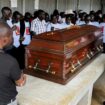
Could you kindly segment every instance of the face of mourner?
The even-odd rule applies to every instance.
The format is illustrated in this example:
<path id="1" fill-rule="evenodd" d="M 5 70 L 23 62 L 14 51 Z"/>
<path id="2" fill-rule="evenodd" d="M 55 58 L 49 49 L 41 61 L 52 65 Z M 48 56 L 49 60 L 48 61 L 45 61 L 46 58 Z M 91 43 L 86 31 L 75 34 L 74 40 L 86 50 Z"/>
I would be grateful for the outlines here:
<path id="1" fill-rule="evenodd" d="M 45 13 L 43 12 L 41 12 L 39 16 L 40 20 L 45 20 Z"/>
<path id="2" fill-rule="evenodd" d="M 69 16 L 67 19 L 66 17 L 66 24 L 68 24 L 69 25 L 71 20 Z"/>
<path id="3" fill-rule="evenodd" d="M 8 20 L 9 20 L 12 14 L 10 10 L 5 10 L 3 14 L 4 17 Z"/>
<path id="4" fill-rule="evenodd" d="M 53 16 L 52 21 L 53 25 L 54 24 L 58 23 L 58 21 L 56 16 Z"/>

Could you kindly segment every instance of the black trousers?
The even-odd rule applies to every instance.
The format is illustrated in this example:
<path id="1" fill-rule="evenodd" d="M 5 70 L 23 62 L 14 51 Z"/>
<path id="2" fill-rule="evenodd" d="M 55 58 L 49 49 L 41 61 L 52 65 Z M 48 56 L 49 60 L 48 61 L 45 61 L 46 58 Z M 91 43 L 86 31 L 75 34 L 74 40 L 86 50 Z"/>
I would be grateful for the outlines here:
<path id="1" fill-rule="evenodd" d="M 18 64 L 19 62 L 20 69 L 24 70 L 25 68 L 25 46 L 24 45 L 20 45 L 17 50 L 18 50 L 17 53 L 17 58 Z"/>

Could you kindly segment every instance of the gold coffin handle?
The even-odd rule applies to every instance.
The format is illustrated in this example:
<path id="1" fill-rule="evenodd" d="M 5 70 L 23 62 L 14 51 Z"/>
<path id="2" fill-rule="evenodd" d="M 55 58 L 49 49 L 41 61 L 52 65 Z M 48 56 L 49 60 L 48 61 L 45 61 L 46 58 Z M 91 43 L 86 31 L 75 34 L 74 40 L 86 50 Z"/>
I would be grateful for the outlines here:
<path id="1" fill-rule="evenodd" d="M 55 71 L 51 71 L 51 65 L 54 63 L 50 63 L 49 62 L 48 67 L 47 69 L 42 69 L 38 67 L 38 66 L 40 62 L 39 58 L 37 61 L 38 62 L 36 62 L 34 67 L 32 68 L 37 71 L 38 69 L 38 71 L 42 71 L 48 73 L 55 75 Z"/>

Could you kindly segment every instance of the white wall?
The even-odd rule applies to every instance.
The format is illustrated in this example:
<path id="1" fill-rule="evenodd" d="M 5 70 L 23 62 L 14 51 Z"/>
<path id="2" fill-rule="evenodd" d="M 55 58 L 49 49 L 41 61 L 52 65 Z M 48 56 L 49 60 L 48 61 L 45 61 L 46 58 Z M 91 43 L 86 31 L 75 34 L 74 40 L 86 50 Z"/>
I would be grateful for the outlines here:
<path id="1" fill-rule="evenodd" d="M 58 0 L 58 5 L 57 9 L 61 12 L 61 11 L 65 11 L 67 7 L 67 0 Z"/>
<path id="2" fill-rule="evenodd" d="M 96 11 L 101 9 L 101 4 L 100 0 L 90 0 L 92 1 L 91 10 L 95 10 Z"/>
<path id="3" fill-rule="evenodd" d="M 18 6 L 16 8 L 12 8 L 13 13 L 15 11 L 20 11 L 18 12 L 23 13 L 23 0 L 17 0 L 17 2 Z M 9 0 L 5 0 L 7 1 Z"/>
<path id="4" fill-rule="evenodd" d="M 102 0 L 103 10 L 104 15 L 105 13 L 105 0 Z"/>
<path id="5" fill-rule="evenodd" d="M 79 1 L 78 9 L 82 10 L 88 13 L 91 11 L 89 10 L 95 10 L 96 11 L 100 9 L 101 9 L 101 7 L 100 0 L 58 0 L 58 10 L 63 11 L 70 9 L 75 10 L 77 9 L 77 1 Z M 104 5 L 104 7 L 105 7 L 105 6 Z M 105 1 L 105 0 L 104 0 L 104 1 Z"/>
<path id="6" fill-rule="evenodd" d="M 92 0 L 79 0 L 79 4 L 78 9 L 81 10 L 85 11 L 85 12 L 89 13 L 90 9 L 90 1 Z"/>
<path id="7" fill-rule="evenodd" d="M 55 7 L 55 0 L 39 0 L 39 9 L 42 9 L 51 14 L 53 11 Z M 35 10 L 34 6 L 35 2 L 35 0 L 25 0 L 25 12 L 29 12 L 33 13 Z"/>
<path id="8" fill-rule="evenodd" d="M 77 8 L 77 0 L 67 0 L 67 11 L 69 9 L 76 10 Z"/>
<path id="9" fill-rule="evenodd" d="M 79 0 L 79 9 L 81 9 L 87 12 L 89 12 L 91 10 L 95 10 L 95 11 L 101 8 L 100 5 L 100 0 Z M 18 7 L 16 8 L 12 8 L 13 11 L 17 10 L 21 12 L 21 13 L 29 11 L 29 12 L 33 13 L 35 11 L 34 6 L 34 0 L 17 0 L 18 2 Z M 77 0 L 58 0 L 58 2 L 57 6 L 59 11 L 64 11 L 70 9 L 75 10 L 77 7 Z M 55 8 L 56 4 L 56 0 L 39 0 L 39 9 L 42 9 L 51 14 Z M 10 0 L 0 0 L 0 9 L 4 6 L 9 6 L 10 8 Z M 105 0 L 103 0 L 104 4 L 103 3 L 104 7 L 104 12 L 105 10 Z M 25 3 L 23 6 L 23 1 L 25 1 Z"/>
<path id="10" fill-rule="evenodd" d="M 42 9 L 51 14 L 55 8 L 55 0 L 40 0 L 39 3 L 39 8 Z M 65 0 L 63 0 L 63 1 L 64 1 Z"/>
<path id="11" fill-rule="evenodd" d="M 77 8 L 77 0 L 58 0 L 58 3 L 57 8 L 60 12 L 62 11 L 71 10 L 69 9 L 73 10 L 76 10 Z"/>
<path id="12" fill-rule="evenodd" d="M 0 8 L 1 8 L 5 6 L 10 6 L 10 1 L 8 0 L 0 0 Z"/>
<path id="13" fill-rule="evenodd" d="M 25 4 L 25 12 L 29 12 L 33 13 L 34 11 L 34 0 L 24 0 Z"/>

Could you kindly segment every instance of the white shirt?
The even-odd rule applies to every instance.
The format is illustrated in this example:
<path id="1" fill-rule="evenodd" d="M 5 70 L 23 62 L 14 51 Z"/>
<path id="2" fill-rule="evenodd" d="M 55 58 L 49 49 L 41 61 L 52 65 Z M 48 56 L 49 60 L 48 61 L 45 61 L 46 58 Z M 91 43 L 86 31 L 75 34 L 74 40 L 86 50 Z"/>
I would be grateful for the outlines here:
<path id="1" fill-rule="evenodd" d="M 65 18 L 61 18 L 62 23 L 65 23 Z"/>
<path id="2" fill-rule="evenodd" d="M 90 20 L 87 24 L 87 25 L 91 25 L 92 24 Z"/>
<path id="3" fill-rule="evenodd" d="M 89 25 L 94 25 L 92 26 L 100 27 L 100 26 L 99 22 L 90 22 Z"/>
<path id="4" fill-rule="evenodd" d="M 12 25 L 16 26 L 16 30 L 14 31 L 13 32 L 13 44 L 16 48 L 20 46 L 20 41 L 19 43 L 20 35 L 20 22 L 19 22 Z"/>
<path id="5" fill-rule="evenodd" d="M 13 19 L 9 19 L 8 21 L 7 19 L 7 24 L 12 28 L 13 27 L 12 20 Z"/>
<path id="6" fill-rule="evenodd" d="M 46 24 L 45 20 L 41 20 L 43 21 L 39 20 L 39 18 L 37 18 L 33 20 L 31 24 L 31 31 L 33 31 L 37 34 L 36 35 L 46 32 Z"/>
<path id="7" fill-rule="evenodd" d="M 85 25 L 86 24 L 85 21 L 79 21 L 75 24 L 78 25 Z"/>
<path id="8" fill-rule="evenodd" d="M 56 24 L 50 23 L 49 23 L 47 27 L 47 33 L 49 31 L 53 31 L 51 29 L 53 26 L 54 30 L 58 30 L 63 28 L 62 27 L 61 24 L 57 23 Z"/>
<path id="9" fill-rule="evenodd" d="M 65 18 L 61 18 L 61 16 L 59 16 L 59 20 L 58 18 L 59 23 L 65 23 Z"/>
<path id="10" fill-rule="evenodd" d="M 103 37 L 103 43 L 105 43 L 105 22 L 101 23 L 100 24 L 101 29 L 102 27 Z"/>
<path id="11" fill-rule="evenodd" d="M 7 24 L 12 28 L 14 26 L 16 26 L 17 27 L 15 31 L 13 31 L 13 44 L 16 48 L 20 46 L 20 41 L 19 43 L 20 35 L 20 22 L 14 24 L 12 23 L 12 19 L 8 20 L 7 19 Z"/>
<path id="12" fill-rule="evenodd" d="M 63 29 L 68 28 L 74 25 L 71 23 L 69 24 L 63 23 L 61 24 L 62 28 Z"/>
<path id="13" fill-rule="evenodd" d="M 78 25 L 80 21 L 80 18 L 78 18 L 76 22 L 76 25 Z"/>
<path id="14" fill-rule="evenodd" d="M 21 43 L 24 45 L 29 45 L 31 41 L 30 28 L 30 23 L 29 22 L 25 22 L 25 29 L 24 38 L 25 38 L 23 42 Z"/>

